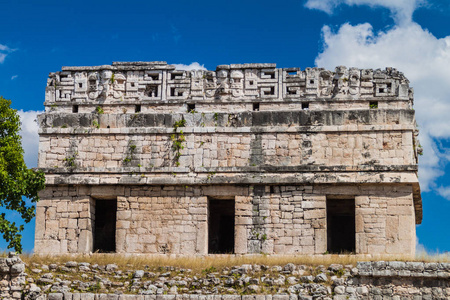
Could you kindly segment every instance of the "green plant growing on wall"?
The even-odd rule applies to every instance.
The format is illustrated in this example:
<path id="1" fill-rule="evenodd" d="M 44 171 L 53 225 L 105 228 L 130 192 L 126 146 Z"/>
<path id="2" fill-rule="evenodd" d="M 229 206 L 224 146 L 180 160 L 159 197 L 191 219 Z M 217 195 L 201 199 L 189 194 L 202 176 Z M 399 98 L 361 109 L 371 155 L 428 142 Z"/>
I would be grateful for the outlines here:
<path id="1" fill-rule="evenodd" d="M 178 128 L 183 127 L 185 127 L 186 122 L 185 118 L 175 122 L 173 126 L 173 130 L 174 132 L 170 137 L 170 138 L 172 142 L 172 148 L 174 152 L 174 157 L 175 165 L 178 166 L 180 165 L 179 159 L 181 156 L 181 150 L 185 148 L 184 147 L 183 142 L 185 142 L 185 137 L 183 132 L 181 129 L 178 133 Z"/>
<path id="2" fill-rule="evenodd" d="M 414 142 L 414 148 L 415 148 L 417 148 L 417 152 L 418 155 L 421 156 L 423 155 L 423 148 L 421 144 L 420 145 L 420 141 L 417 146 L 418 147 L 416 147 L 415 140 Z"/>
<path id="3" fill-rule="evenodd" d="M 370 109 L 378 109 L 378 102 L 370 102 L 369 105 Z"/>
<path id="4" fill-rule="evenodd" d="M 67 168 L 72 169 L 76 168 L 76 164 L 75 162 L 77 155 L 78 157 L 78 152 L 76 152 L 71 155 L 69 155 L 64 159 L 65 165 Z"/>
<path id="5" fill-rule="evenodd" d="M 97 115 L 98 113 L 99 115 L 104 113 L 104 111 L 102 107 L 101 106 L 97 106 L 95 112 L 96 110 Z"/>
<path id="6" fill-rule="evenodd" d="M 128 146 L 128 153 L 124 160 L 123 159 L 124 164 L 127 164 L 131 162 L 133 158 L 136 151 L 137 146 L 131 142 L 130 142 Z M 141 165 L 139 164 L 138 166 L 140 167 Z"/>
<path id="7" fill-rule="evenodd" d="M 212 178 L 216 173 L 217 172 L 209 172 L 207 177 L 207 181 L 210 181 Z"/>
<path id="8" fill-rule="evenodd" d="M 93 120 L 92 124 L 95 128 L 99 129 L 100 127 L 100 125 L 98 121 L 97 120 Z"/>
<path id="9" fill-rule="evenodd" d="M 115 73 L 113 72 L 111 77 L 110 80 L 111 84 L 114 84 L 115 80 Z"/>
<path id="10" fill-rule="evenodd" d="M 219 115 L 216 111 L 213 116 L 214 118 L 214 122 L 215 120 L 214 125 L 215 126 L 219 125 L 218 124 L 217 121 L 218 123 L 218 117 Z"/>

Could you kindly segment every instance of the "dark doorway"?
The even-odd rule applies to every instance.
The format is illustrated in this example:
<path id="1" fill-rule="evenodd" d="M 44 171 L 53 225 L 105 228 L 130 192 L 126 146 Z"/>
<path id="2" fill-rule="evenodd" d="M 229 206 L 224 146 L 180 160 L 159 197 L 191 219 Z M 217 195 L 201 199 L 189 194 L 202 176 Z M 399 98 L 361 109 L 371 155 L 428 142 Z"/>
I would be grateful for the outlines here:
<path id="1" fill-rule="evenodd" d="M 235 221 L 235 203 L 234 199 L 209 199 L 208 202 L 208 253 L 213 254 L 227 254 L 234 253 L 234 243 Z"/>
<path id="2" fill-rule="evenodd" d="M 116 225 L 117 199 L 109 200 L 100 200 L 96 199 L 95 202 L 95 216 L 94 239 L 94 251 L 101 252 L 115 252 L 116 248 L 115 237 Z"/>
<path id="3" fill-rule="evenodd" d="M 344 253 L 355 252 L 355 199 L 327 199 L 327 251 L 330 253 Z"/>

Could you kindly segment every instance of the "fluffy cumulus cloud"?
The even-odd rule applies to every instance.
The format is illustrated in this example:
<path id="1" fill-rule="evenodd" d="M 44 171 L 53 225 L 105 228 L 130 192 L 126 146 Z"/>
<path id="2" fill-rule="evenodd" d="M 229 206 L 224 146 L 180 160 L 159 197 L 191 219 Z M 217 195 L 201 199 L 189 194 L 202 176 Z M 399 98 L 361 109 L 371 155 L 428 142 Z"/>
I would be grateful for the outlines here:
<path id="1" fill-rule="evenodd" d="M 420 132 L 419 138 L 424 150 L 424 154 L 420 159 L 419 178 L 423 192 L 433 188 L 437 188 L 434 183 L 435 179 L 443 174 L 444 165 L 450 160 L 450 156 L 440 144 L 438 140 L 450 138 L 450 123 L 447 118 L 450 114 L 450 62 L 450 36 L 443 38 L 437 38 L 431 33 L 413 21 L 405 23 L 397 22 L 395 26 L 384 31 L 375 32 L 369 23 L 356 25 L 344 24 L 335 32 L 326 25 L 322 29 L 324 51 L 316 57 L 316 66 L 333 69 L 338 65 L 345 65 L 349 67 L 369 68 L 394 67 L 403 72 L 410 81 L 415 93 L 415 102 L 416 116 Z M 399 12 L 404 15 L 412 14 L 411 7 L 416 8 L 420 1 L 408 1 L 391 1 L 397 3 Z M 341 3 L 352 4 L 367 4 L 364 0 L 359 1 L 353 0 L 333 1 L 324 1 L 330 3 L 330 9 Z M 393 11 L 393 4 L 387 1 L 372 1 Z M 440 187 L 441 194 L 450 200 L 450 193 L 446 187 Z M 317 1 L 309 0 L 309 7 Z M 404 11 L 400 11 L 403 6 Z"/>
<path id="2" fill-rule="evenodd" d="M 311 9 L 317 9 L 325 12 L 331 15 L 335 9 L 339 6 L 344 4 L 349 6 L 358 5 L 367 5 L 371 7 L 384 7 L 390 10 L 395 20 L 399 23 L 407 23 L 411 22 L 413 13 L 416 8 L 426 2 L 425 0 L 308 0 L 305 5 L 307 7 Z"/>
<path id="3" fill-rule="evenodd" d="M 194 62 L 188 65 L 182 64 L 171 64 L 176 67 L 177 70 L 183 70 L 187 71 L 196 70 L 205 70 L 207 69 L 203 66 L 205 65 L 201 65 L 197 62 Z"/>
<path id="4" fill-rule="evenodd" d="M 21 125 L 22 146 L 24 150 L 24 158 L 28 168 L 37 166 L 38 150 L 39 137 L 38 136 L 38 126 L 35 120 L 36 120 L 38 114 L 43 113 L 42 111 L 27 111 L 19 110 L 18 112 L 21 120 L 22 126 Z"/>

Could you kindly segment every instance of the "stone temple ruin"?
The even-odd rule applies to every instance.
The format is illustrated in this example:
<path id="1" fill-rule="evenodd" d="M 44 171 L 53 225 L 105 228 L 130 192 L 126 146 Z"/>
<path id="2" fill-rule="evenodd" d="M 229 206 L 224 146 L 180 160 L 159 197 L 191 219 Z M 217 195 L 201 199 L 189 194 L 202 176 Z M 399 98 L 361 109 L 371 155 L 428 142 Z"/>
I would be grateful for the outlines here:
<path id="1" fill-rule="evenodd" d="M 40 254 L 104 252 L 197 255 L 228 253 L 307 254 L 341 253 L 372 254 L 415 254 L 415 225 L 422 221 L 422 207 L 417 172 L 418 153 L 422 150 L 418 144 L 412 92 L 404 75 L 395 69 L 377 70 L 339 67 L 333 72 L 318 68 L 276 68 L 275 64 L 254 64 L 220 65 L 213 71 L 181 71 L 163 62 L 118 62 L 111 65 L 88 67 L 63 67 L 62 71 L 49 74 L 45 102 L 46 112 L 39 116 L 40 132 L 39 165 L 46 174 L 46 187 L 37 206 L 35 252 Z"/>

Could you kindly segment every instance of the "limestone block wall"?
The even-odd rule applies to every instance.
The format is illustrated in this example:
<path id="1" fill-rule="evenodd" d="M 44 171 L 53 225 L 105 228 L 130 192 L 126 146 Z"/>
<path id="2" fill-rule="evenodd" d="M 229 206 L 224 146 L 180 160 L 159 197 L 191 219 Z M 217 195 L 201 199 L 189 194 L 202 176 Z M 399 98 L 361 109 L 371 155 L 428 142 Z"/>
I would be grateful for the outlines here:
<path id="1" fill-rule="evenodd" d="M 45 112 L 38 119 L 40 127 L 39 166 L 46 174 L 46 187 L 37 208 L 36 243 L 35 250 L 39 253 L 84 253 L 94 251 L 99 240 L 96 227 L 107 219 L 116 220 L 108 227 L 115 232 L 109 251 L 131 253 L 209 254 L 211 249 L 211 228 L 221 227 L 210 220 L 214 210 L 212 202 L 220 199 L 228 213 L 227 230 L 218 234 L 234 240 L 232 252 L 241 254 L 254 253 L 287 254 L 323 254 L 331 248 L 330 229 L 334 218 L 351 217 L 348 230 L 353 231 L 354 253 L 377 254 L 414 253 L 415 225 L 422 221 L 422 207 L 417 172 L 418 157 L 421 153 L 413 108 L 413 94 L 404 75 L 394 69 L 376 70 L 339 67 L 333 72 L 317 68 L 278 68 L 273 64 L 219 65 L 215 71 L 180 71 L 163 62 L 135 62 L 93 67 L 63 67 L 62 71 L 50 74 L 46 87 Z M 107 217 L 101 214 L 104 209 L 113 213 Z"/>
<path id="2" fill-rule="evenodd" d="M 234 134 L 219 134 L 206 133 L 201 135 L 185 134 L 186 146 L 182 149 L 180 158 L 175 162 L 176 153 L 173 149 L 173 143 L 170 135 L 152 134 L 135 134 L 131 135 L 117 134 L 106 138 L 96 135 L 83 135 L 75 137 L 66 134 L 57 136 L 43 137 L 40 142 L 50 145 L 46 151 L 41 151 L 41 167 L 52 168 L 69 167 L 67 160 L 74 157 L 73 163 L 78 167 L 87 170 L 103 169 L 114 170 L 123 167 L 164 168 L 174 167 L 178 160 L 180 167 L 191 168 L 209 168 L 254 167 L 258 165 L 283 166 L 299 166 L 313 163 L 320 166 L 387 165 L 413 165 L 416 160 L 411 145 L 413 140 L 410 132 L 344 133 L 319 133 L 315 134 L 281 133 L 266 133 L 257 135 L 248 133 Z M 256 152 L 255 146 L 261 147 Z"/>
<path id="3" fill-rule="evenodd" d="M 325 185 L 275 186 L 216 186 L 192 187 L 188 186 L 116 187 L 101 186 L 97 187 L 59 187 L 46 194 L 50 189 L 41 194 L 42 200 L 38 203 L 37 221 L 36 248 L 39 253 L 87 253 L 93 251 L 95 212 L 95 199 L 117 199 L 117 224 L 115 230 L 116 252 L 125 253 L 177 254 L 182 255 L 208 254 L 208 199 L 224 199 L 235 202 L 235 228 L 228 228 L 235 235 L 234 253 L 245 254 L 322 254 L 327 252 L 327 197 L 355 198 L 356 238 L 355 254 L 413 254 L 415 243 L 415 218 L 412 186 L 370 185 L 346 185 L 329 187 Z M 86 197 L 76 196 L 82 192 Z"/>

